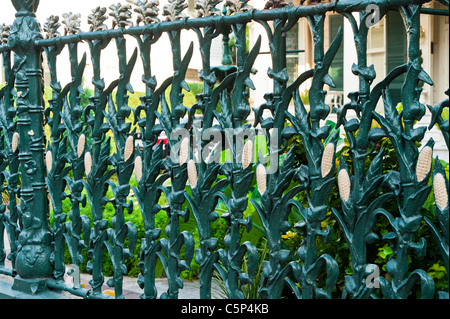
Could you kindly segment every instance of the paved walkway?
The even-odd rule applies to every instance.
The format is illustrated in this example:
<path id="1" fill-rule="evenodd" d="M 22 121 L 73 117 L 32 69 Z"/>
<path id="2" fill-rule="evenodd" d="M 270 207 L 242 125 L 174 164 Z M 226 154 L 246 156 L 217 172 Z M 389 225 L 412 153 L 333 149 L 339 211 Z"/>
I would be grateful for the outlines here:
<path id="1" fill-rule="evenodd" d="M 123 294 L 126 299 L 140 299 L 140 295 L 142 295 L 143 291 L 137 284 L 137 278 L 134 278 L 125 276 L 123 283 Z M 179 299 L 199 299 L 199 292 L 200 285 L 198 281 L 186 282 L 185 280 L 183 289 L 179 289 Z M 155 282 L 156 288 L 158 293 L 158 297 L 163 293 L 167 291 L 168 287 L 168 283 L 166 278 L 158 278 Z M 213 285 L 213 289 L 212 296 L 213 299 L 223 299 L 220 291 L 217 285 Z M 90 287 L 88 282 L 91 278 L 91 276 L 87 274 L 81 274 L 81 282 L 87 286 L 85 287 Z M 115 289 L 104 285 L 101 291 L 108 293 L 113 293 Z M 108 279 L 110 278 L 105 278 L 105 283 Z"/>
<path id="2" fill-rule="evenodd" d="M 126 299 L 140 299 L 140 297 L 143 293 L 143 289 L 141 289 L 137 283 L 137 278 L 133 278 L 126 275 L 123 280 L 123 294 Z M 186 282 L 185 280 L 183 289 L 179 289 L 179 299 L 199 299 L 199 289 L 200 285 L 198 281 Z M 155 281 L 158 297 L 168 289 L 168 282 L 166 278 L 159 278 Z M 213 283 L 212 294 L 212 299 L 225 299 L 217 285 Z M 89 282 L 91 279 L 91 275 L 87 274 L 80 274 L 80 281 L 85 287 L 90 288 Z M 105 283 L 102 288 L 102 291 L 113 296 L 114 294 L 114 289 L 106 285 L 107 280 L 111 277 L 105 277 Z M 13 280 L 11 277 L 0 274 L 0 281 L 5 283 L 12 284 Z M 9 243 L 5 235 L 5 248 L 7 255 L 9 252 Z M 5 266 L 9 268 L 12 266 L 9 260 L 5 259 Z M 78 299 L 79 297 L 73 295 L 73 299 Z"/>

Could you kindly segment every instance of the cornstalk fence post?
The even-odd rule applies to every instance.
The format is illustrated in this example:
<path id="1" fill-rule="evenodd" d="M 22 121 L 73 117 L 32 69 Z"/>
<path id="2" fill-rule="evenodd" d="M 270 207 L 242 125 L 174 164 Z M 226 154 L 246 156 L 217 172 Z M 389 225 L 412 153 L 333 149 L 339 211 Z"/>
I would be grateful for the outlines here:
<path id="1" fill-rule="evenodd" d="M 51 258 L 53 253 L 51 248 L 52 236 L 48 222 L 49 208 L 48 193 L 45 178 L 44 151 L 45 150 L 44 135 L 43 73 L 42 68 L 42 48 L 35 45 L 35 41 L 42 38 L 40 27 L 35 15 L 40 0 L 29 1 L 19 0 L 11 0 L 17 11 L 9 39 L 9 45 L 14 54 L 15 81 L 17 118 L 17 126 L 19 134 L 19 155 L 21 182 L 20 196 L 21 200 L 20 208 L 23 225 L 19 238 L 19 247 L 16 262 L 16 268 L 18 275 L 15 279 L 13 289 L 35 293 L 41 289 L 46 291 L 45 278 L 51 276 L 53 268 Z"/>

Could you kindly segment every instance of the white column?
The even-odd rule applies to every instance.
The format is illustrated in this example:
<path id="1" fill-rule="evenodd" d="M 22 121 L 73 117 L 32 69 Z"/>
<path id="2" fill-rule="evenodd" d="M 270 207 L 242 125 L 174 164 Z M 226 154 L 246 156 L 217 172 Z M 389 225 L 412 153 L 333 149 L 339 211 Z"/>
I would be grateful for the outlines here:
<path id="1" fill-rule="evenodd" d="M 344 104 L 350 101 L 347 97 L 348 93 L 359 90 L 359 82 L 358 77 L 351 72 L 352 65 L 357 63 L 357 54 L 354 39 L 353 31 L 350 23 L 348 19 L 344 18 L 343 29 L 344 27 L 343 48 L 344 60 L 343 64 L 344 70 L 343 74 L 344 90 Z M 359 17 L 357 13 L 353 13 L 356 20 L 359 21 Z"/>
<path id="2" fill-rule="evenodd" d="M 250 107 L 258 107 L 265 102 L 264 98 L 264 94 L 273 91 L 273 81 L 267 76 L 268 68 L 272 68 L 271 55 L 269 54 L 259 54 L 254 63 L 253 68 L 258 72 L 254 74 L 249 75 L 255 86 L 256 90 L 250 90 Z M 261 35 L 261 43 L 260 52 L 270 52 L 268 40 L 264 27 L 260 24 L 255 22 L 248 23 L 250 29 L 249 34 L 249 50 L 251 50 L 255 44 L 259 36 Z M 253 110 L 249 117 L 254 117 Z"/>

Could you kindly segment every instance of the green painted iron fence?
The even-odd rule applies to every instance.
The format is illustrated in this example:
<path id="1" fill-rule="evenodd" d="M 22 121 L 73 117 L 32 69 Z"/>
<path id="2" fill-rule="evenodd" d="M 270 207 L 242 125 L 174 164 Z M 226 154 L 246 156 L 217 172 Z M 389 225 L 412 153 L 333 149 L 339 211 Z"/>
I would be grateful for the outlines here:
<path id="1" fill-rule="evenodd" d="M 128 274 L 127 260 L 139 257 L 138 281 L 144 298 L 176 298 L 183 287 L 182 272 L 196 265 L 200 283 L 199 298 L 211 298 L 212 277 L 219 278 L 229 298 L 244 298 L 244 288 L 255 284 L 258 297 L 279 299 L 287 295 L 297 298 L 448 298 L 449 230 L 448 174 L 439 160 L 432 159 L 434 140 L 423 140 L 427 130 L 438 124 L 448 148 L 450 122 L 441 115 L 449 100 L 428 107 L 433 118 L 428 127 L 415 125 L 424 115 L 427 107 L 419 102 L 423 85 L 434 85 L 421 63 L 420 38 L 420 16 L 424 0 L 313 1 L 294 6 L 287 1 L 268 1 L 263 10 L 252 9 L 247 0 L 226 0 L 221 11 L 218 7 L 222 0 L 196 0 L 197 18 L 186 18 L 183 12 L 187 7 L 186 0 L 167 0 L 160 20 L 158 0 L 136 0 L 93 10 L 87 19 L 91 30 L 82 33 L 78 15 L 51 16 L 41 28 L 35 16 L 40 0 L 11 0 L 17 12 L 13 25 L 1 27 L 0 49 L 6 81 L 0 91 L 0 185 L 4 201 L 0 208 L 0 274 L 15 277 L 11 291 L 36 294 L 60 289 L 85 298 L 108 298 L 101 290 L 105 280 L 103 265 L 109 258 L 115 275 L 105 283 L 114 288 L 115 298 L 123 298 L 123 277 Z M 325 102 L 325 86 L 335 87 L 329 69 L 344 39 L 341 27 L 325 51 L 324 23 L 327 12 L 335 12 L 347 19 L 352 28 L 358 58 L 351 70 L 359 84 L 359 90 L 348 95 L 350 102 L 336 109 L 337 125 L 323 124 L 332 110 Z M 368 29 L 391 10 L 401 13 L 407 32 L 407 62 L 392 69 L 385 78 L 372 85 L 376 75 L 373 65 L 367 65 Z M 308 21 L 313 41 L 314 67 L 289 82 L 286 66 L 286 34 L 301 18 Z M 253 22 L 263 25 L 269 44 L 272 63 L 267 72 L 274 91 L 266 93 L 264 105 L 249 107 L 249 89 L 255 89 L 251 74 L 261 46 L 261 36 L 250 47 L 245 28 Z M 194 53 L 194 44 L 182 51 L 181 36 L 190 29 L 197 35 L 202 64 L 200 76 L 204 88 L 192 106 L 184 102 L 188 65 Z M 151 48 L 162 36 L 170 38 L 173 75 L 158 84 L 152 70 Z M 113 40 L 116 45 L 120 78 L 107 84 L 102 78 L 102 52 Z M 428 269 L 412 268 L 411 259 L 427 256 L 446 269 L 447 287 L 437 286 Z M 65 276 L 68 263 L 80 267 L 84 264 L 91 277 L 90 287 L 66 283 Z M 322 247 L 333 247 L 336 231 L 341 235 L 341 246 L 350 260 L 350 271 L 341 272 L 338 258 Z M 129 94 L 134 92 L 129 80 L 133 72 L 141 75 L 146 89 L 137 107 L 130 107 Z M 63 86 L 58 80 L 57 60 L 64 48 L 68 51 L 71 81 Z M 223 65 L 211 66 L 211 44 L 218 37 L 225 39 Z M 88 55 L 91 59 L 93 92 L 86 106 L 82 102 Z M 392 102 L 389 85 L 403 75 L 401 90 L 402 111 Z M 372 250 L 376 242 L 391 250 L 385 264 L 377 264 Z M 244 235 L 253 229 L 259 231 L 265 242 L 265 254 Z M 43 53 L 49 67 L 51 98 L 44 100 Z M 169 284 L 167 292 L 156 291 L 155 279 L 161 266 Z M 212 225 L 219 219 L 226 221 L 225 235 L 220 239 L 213 236 Z M 298 87 L 309 80 L 309 106 L 303 102 Z M 257 126 L 266 138 L 267 149 L 257 151 Z M 158 138 L 165 131 L 171 152 L 166 158 Z M 431 197 L 435 214 L 424 217 L 420 209 Z M 294 233 L 300 238 L 296 247 L 288 247 L 285 238 Z M 343 131 L 348 145 L 344 153 L 337 147 Z M 128 218 L 129 214 L 142 218 L 142 230 Z M 230 35 L 235 41 L 233 65 L 228 45 Z M 158 228 L 157 216 L 167 215 L 165 229 Z M 80 57 L 79 44 L 87 43 L 90 49 Z M 105 214 L 106 205 L 115 208 L 111 220 Z M 136 41 L 136 50 L 127 53 L 128 41 Z M 395 169 L 387 169 L 387 159 L 395 157 Z M 374 112 L 380 99 L 385 107 L 382 113 Z M 305 161 L 298 162 L 299 149 L 303 150 Z M 9 242 L 8 254 L 4 248 L 4 234 Z M 430 255 L 430 237 L 433 241 L 434 253 Z M 255 122 L 246 121 L 253 111 Z M 183 225 L 194 222 L 189 232 Z M 110 29 L 106 24 L 108 17 L 113 22 Z M 87 205 L 91 214 L 81 213 Z M 135 68 L 139 58 L 143 69 Z M 212 147 L 208 156 L 199 156 Z M 432 234 L 426 241 L 424 231 Z"/>

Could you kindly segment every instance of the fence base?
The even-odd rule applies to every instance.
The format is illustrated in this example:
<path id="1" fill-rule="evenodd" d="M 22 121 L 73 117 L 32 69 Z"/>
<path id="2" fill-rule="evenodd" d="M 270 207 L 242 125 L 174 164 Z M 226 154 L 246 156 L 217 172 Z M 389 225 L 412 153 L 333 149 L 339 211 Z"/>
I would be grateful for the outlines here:
<path id="1" fill-rule="evenodd" d="M 62 291 L 57 291 L 49 290 L 46 283 L 46 279 L 24 279 L 17 276 L 14 278 L 7 276 L 0 275 L 0 299 L 73 299 L 77 297 L 66 292 Z"/>

